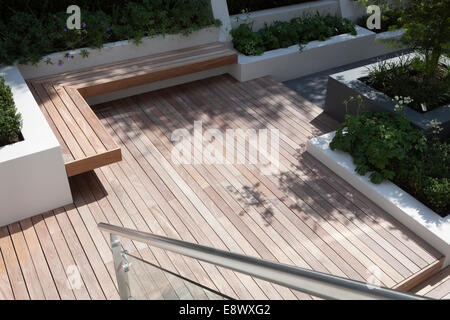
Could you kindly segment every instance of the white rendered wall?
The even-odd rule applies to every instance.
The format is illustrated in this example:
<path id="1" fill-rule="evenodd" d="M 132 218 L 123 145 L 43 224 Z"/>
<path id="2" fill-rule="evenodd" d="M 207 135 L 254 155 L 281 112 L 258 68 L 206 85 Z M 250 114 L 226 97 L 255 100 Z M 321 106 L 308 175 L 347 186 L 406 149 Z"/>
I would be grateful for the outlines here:
<path id="1" fill-rule="evenodd" d="M 445 256 L 444 267 L 450 265 L 450 216 L 443 218 L 390 181 L 385 181 L 378 185 L 372 183 L 368 178 L 369 174 L 362 176 L 358 174 L 354 171 L 355 167 L 352 157 L 347 153 L 338 150 L 334 151 L 329 148 L 329 144 L 336 133 L 332 132 L 309 140 L 307 144 L 307 151 L 317 159 L 383 209 L 440 252 Z"/>
<path id="2" fill-rule="evenodd" d="M 59 143 L 34 99 L 17 67 L 11 66 L 0 68 L 0 75 L 5 76 L 7 85 L 11 86 L 15 103 L 18 110 L 22 114 L 23 124 L 22 134 L 25 140 L 8 146 L 0 147 L 0 226 L 4 225 L 72 203 L 72 197 Z"/>
<path id="3" fill-rule="evenodd" d="M 233 30 L 243 23 L 251 23 L 254 31 L 256 31 L 264 27 L 264 23 L 270 24 L 276 21 L 289 21 L 294 18 L 303 16 L 305 14 L 314 14 L 318 12 L 322 15 L 330 14 L 331 15 L 340 15 L 338 3 L 336 0 L 322 0 L 318 1 L 314 1 L 293 5 L 256 11 L 240 14 L 230 16 L 231 24 Z"/>

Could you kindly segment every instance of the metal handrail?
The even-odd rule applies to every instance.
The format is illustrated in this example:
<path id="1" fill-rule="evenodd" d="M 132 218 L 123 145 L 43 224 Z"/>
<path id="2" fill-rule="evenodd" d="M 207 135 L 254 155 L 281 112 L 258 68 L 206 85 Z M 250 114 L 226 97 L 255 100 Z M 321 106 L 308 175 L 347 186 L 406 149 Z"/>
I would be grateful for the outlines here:
<path id="1" fill-rule="evenodd" d="M 197 244 L 174 239 L 99 222 L 98 226 L 100 230 L 119 236 L 145 243 L 160 248 L 202 261 L 223 267 L 296 290 L 326 299 L 351 300 L 371 299 L 418 300 L 425 300 L 425 297 L 415 295 L 362 282 L 343 278 L 324 273 L 269 261 L 213 248 Z"/>

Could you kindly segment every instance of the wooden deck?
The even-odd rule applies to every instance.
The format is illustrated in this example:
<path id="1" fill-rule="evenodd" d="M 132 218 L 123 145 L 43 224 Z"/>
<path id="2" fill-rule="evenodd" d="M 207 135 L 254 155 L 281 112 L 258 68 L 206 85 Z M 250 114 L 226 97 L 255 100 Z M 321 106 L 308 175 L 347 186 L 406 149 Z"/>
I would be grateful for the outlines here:
<path id="1" fill-rule="evenodd" d="M 305 152 L 305 142 L 309 138 L 336 128 L 336 123 L 323 114 L 321 110 L 273 79 L 266 78 L 240 83 L 227 76 L 221 76 L 100 105 L 96 114 L 122 150 L 123 161 L 70 178 L 75 204 L 0 228 L 0 297 L 7 299 L 117 299 L 118 295 L 109 243 L 109 236 L 99 231 L 95 224 L 103 222 L 158 234 L 363 281 L 374 281 L 388 287 L 410 289 L 439 270 L 442 263 L 442 255 Z M 280 130 L 280 174 L 262 176 L 259 169 L 250 164 L 219 165 L 205 164 L 181 165 L 174 164 L 171 157 L 172 143 L 170 139 L 174 129 L 183 128 L 192 131 L 194 120 L 203 120 L 203 128 L 235 128 L 276 128 Z M 128 241 L 123 241 L 124 248 L 142 258 L 179 273 L 230 296 L 245 299 L 312 299 L 309 295 L 292 291 L 259 280 Z M 74 265 L 82 276 L 81 286 L 73 291 L 67 283 L 74 283 Z"/>
<path id="2" fill-rule="evenodd" d="M 162 80 L 232 64 L 237 62 L 237 53 L 219 42 L 147 56 L 94 67 L 30 80 L 28 85 L 48 122 L 60 143 L 68 177 L 95 169 L 121 160 L 121 151 L 113 139 L 106 131 L 104 127 L 86 102 L 85 98 Z"/>
<path id="3" fill-rule="evenodd" d="M 450 265 L 435 275 L 418 286 L 412 289 L 411 291 L 418 295 L 426 296 L 435 299 L 450 299 Z"/>

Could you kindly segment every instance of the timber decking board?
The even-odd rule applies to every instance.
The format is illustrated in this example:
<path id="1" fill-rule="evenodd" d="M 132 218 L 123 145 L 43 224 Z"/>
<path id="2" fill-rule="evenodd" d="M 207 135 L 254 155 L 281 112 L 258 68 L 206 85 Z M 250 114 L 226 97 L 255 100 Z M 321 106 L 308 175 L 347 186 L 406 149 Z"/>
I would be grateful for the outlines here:
<path id="1" fill-rule="evenodd" d="M 70 177 L 122 160 L 121 151 L 111 135 L 107 132 L 97 116 L 86 102 L 85 98 L 149 83 L 232 64 L 237 63 L 237 53 L 222 44 L 217 42 L 199 46 L 152 55 L 65 73 L 29 80 L 28 84 L 36 100 L 60 143 L 67 174 Z"/>
<path id="2" fill-rule="evenodd" d="M 55 288 L 61 299 L 118 299 L 118 294 L 109 245 L 109 235 L 98 231 L 95 224 L 104 222 L 179 239 L 363 281 L 374 281 L 386 286 L 407 289 L 437 272 L 443 263 L 442 255 L 331 171 L 304 151 L 307 138 L 335 129 L 338 124 L 323 114 L 321 109 L 309 103 L 270 77 L 239 83 L 227 75 L 213 78 L 98 105 L 94 111 L 107 135 L 112 137 L 122 151 L 123 161 L 69 178 L 75 203 L 0 229 L 0 282 L 4 288 L 4 298 L 54 298 Z M 184 128 L 191 132 L 195 120 L 203 120 L 203 129 L 252 128 L 275 128 L 280 130 L 280 173 L 276 175 L 262 175 L 258 167 L 251 163 L 229 165 L 213 164 L 175 164 L 170 156 L 174 143 L 170 138 L 175 129 Z M 208 264 L 124 239 L 121 245 L 130 253 L 233 297 L 245 299 L 316 299 L 309 295 L 291 290 Z M 171 279 L 135 261 L 132 279 L 137 286 L 134 295 L 158 298 L 204 297 L 204 293 L 187 286 L 179 286 Z M 429 293 L 448 298 L 448 281 L 436 276 L 422 285 Z M 80 289 L 70 290 L 64 287 L 64 281 L 73 277 L 70 266 L 77 266 L 81 276 Z M 238 151 L 248 160 L 248 145 Z M 192 142 L 195 151 L 206 141 Z"/>
<path id="3" fill-rule="evenodd" d="M 411 291 L 419 295 L 423 295 L 435 299 L 450 299 L 450 266 L 448 266 L 418 286 L 412 289 Z"/>

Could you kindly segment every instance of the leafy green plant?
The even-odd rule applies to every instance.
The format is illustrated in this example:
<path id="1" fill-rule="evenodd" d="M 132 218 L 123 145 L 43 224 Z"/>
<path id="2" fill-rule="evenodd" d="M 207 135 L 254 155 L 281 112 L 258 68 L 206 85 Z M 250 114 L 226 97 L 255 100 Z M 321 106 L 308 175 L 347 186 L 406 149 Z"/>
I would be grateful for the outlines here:
<path id="1" fill-rule="evenodd" d="M 68 16 L 65 11 L 67 7 L 67 1 L 63 0 L 60 4 L 51 4 L 46 0 L 42 5 L 48 12 L 26 0 L 10 1 L 9 5 L 6 10 L 1 12 L 0 29 L 0 64 L 11 64 L 17 61 L 22 64 L 30 63 L 34 64 L 40 62 L 43 56 L 54 52 L 77 49 L 85 47 L 100 48 L 107 42 L 131 39 L 138 45 L 145 36 L 182 33 L 186 35 L 201 28 L 211 25 L 219 25 L 220 21 L 213 19 L 209 0 L 137 0 L 124 4 L 119 1 L 101 2 L 84 0 L 77 4 L 82 8 L 82 28 L 78 30 L 68 30 L 66 26 L 66 20 Z M 61 65 L 63 61 L 57 63 Z"/>
<path id="2" fill-rule="evenodd" d="M 370 173 L 369 177 L 372 182 L 378 184 L 385 180 L 390 180 L 443 216 L 450 214 L 450 144 L 446 141 L 441 141 L 434 135 L 426 136 L 421 130 L 414 128 L 410 122 L 399 115 L 385 112 L 376 113 L 368 110 L 363 110 L 357 115 L 346 115 L 346 120 L 336 132 L 335 136 L 330 144 L 332 150 L 341 150 L 350 153 L 356 166 L 355 170 L 358 174 L 363 175 Z M 356 103 L 363 108 L 362 100 L 356 97 L 345 103 Z"/>
<path id="3" fill-rule="evenodd" d="M 439 71 L 439 66 L 440 60 L 443 55 L 448 55 L 448 50 L 450 47 L 450 22 L 449 18 L 450 6 L 450 0 L 415 0 L 411 1 L 401 0 L 376 0 L 375 3 L 371 0 L 358 0 L 365 5 L 377 4 L 381 6 L 383 11 L 394 8 L 399 14 L 398 23 L 406 31 L 399 40 L 392 40 L 406 47 L 414 50 L 420 53 L 424 56 L 424 74 L 430 77 L 434 77 L 435 73 Z"/>
<path id="4" fill-rule="evenodd" d="M 237 28 L 231 31 L 232 39 L 235 49 L 244 54 L 249 55 L 259 55 L 266 51 L 288 47 L 297 44 L 301 46 L 311 41 L 316 40 L 323 41 L 335 35 L 347 33 L 356 34 L 354 24 L 349 20 L 334 16 L 327 15 L 322 17 L 318 13 L 314 15 L 308 15 L 293 19 L 289 22 L 276 21 L 270 25 L 266 25 L 261 29 L 256 32 L 252 31 L 252 25 L 242 24 Z"/>
<path id="5" fill-rule="evenodd" d="M 413 128 L 409 121 L 398 115 L 392 115 L 388 113 L 375 113 L 365 109 L 361 114 L 355 116 L 347 114 L 343 125 L 337 130 L 334 138 L 330 145 L 331 150 L 338 149 L 350 153 L 353 157 L 356 167 L 356 172 L 362 175 L 370 172 L 370 180 L 374 183 L 379 183 L 386 179 L 394 180 L 395 174 L 395 164 L 405 159 L 408 153 L 414 150 L 421 150 L 425 148 L 426 144 L 426 138 L 421 132 Z"/>
<path id="6" fill-rule="evenodd" d="M 0 146 L 16 142 L 20 139 L 21 130 L 22 126 L 21 115 L 17 112 L 10 87 L 5 84 L 5 78 L 0 75 Z"/>

